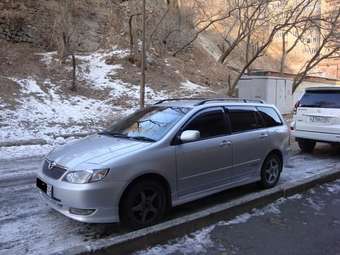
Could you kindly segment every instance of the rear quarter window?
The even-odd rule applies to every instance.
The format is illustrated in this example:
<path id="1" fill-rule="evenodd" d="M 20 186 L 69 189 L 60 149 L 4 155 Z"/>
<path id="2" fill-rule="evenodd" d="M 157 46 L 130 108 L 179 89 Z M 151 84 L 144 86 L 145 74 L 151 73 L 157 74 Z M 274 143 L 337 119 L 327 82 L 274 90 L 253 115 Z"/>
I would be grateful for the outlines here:
<path id="1" fill-rule="evenodd" d="M 303 107 L 322 108 L 340 108 L 340 91 L 328 90 L 321 90 L 319 91 L 307 91 L 303 96 L 300 101 L 299 107 Z"/>
<path id="2" fill-rule="evenodd" d="M 268 127 L 272 127 L 279 126 L 283 124 L 281 119 L 277 112 L 272 108 L 268 107 L 257 107 L 257 109 L 261 115 L 264 121 L 265 126 Z"/>
<path id="3" fill-rule="evenodd" d="M 252 130 L 257 129 L 262 127 L 262 124 L 259 118 L 255 109 L 239 108 L 234 107 L 236 108 L 230 107 L 232 108 L 228 108 L 228 113 L 232 130 L 233 133 L 243 132 Z"/>

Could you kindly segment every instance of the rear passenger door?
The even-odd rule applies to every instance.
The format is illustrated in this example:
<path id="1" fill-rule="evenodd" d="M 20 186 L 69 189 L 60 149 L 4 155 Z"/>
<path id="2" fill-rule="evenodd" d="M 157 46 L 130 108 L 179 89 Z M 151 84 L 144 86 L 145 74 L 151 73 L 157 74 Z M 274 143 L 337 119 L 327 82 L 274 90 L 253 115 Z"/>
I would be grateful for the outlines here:
<path id="1" fill-rule="evenodd" d="M 259 178 L 259 176 L 262 161 L 268 150 L 268 134 L 264 126 L 263 121 L 260 115 L 257 111 L 255 107 L 237 106 L 227 107 L 228 116 L 229 116 L 232 133 L 230 139 L 233 145 L 233 171 L 237 180 L 240 181 L 244 181 L 252 179 Z"/>

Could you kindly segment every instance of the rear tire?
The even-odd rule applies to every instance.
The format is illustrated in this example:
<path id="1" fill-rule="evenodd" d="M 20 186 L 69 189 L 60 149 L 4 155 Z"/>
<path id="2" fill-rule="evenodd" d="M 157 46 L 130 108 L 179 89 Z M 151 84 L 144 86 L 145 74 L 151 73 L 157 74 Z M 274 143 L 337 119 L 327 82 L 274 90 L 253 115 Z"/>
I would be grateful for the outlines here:
<path id="1" fill-rule="evenodd" d="M 262 166 L 261 173 L 261 180 L 259 183 L 262 188 L 266 189 L 274 187 L 278 182 L 280 178 L 280 175 L 282 171 L 283 165 L 282 159 L 279 155 L 275 153 L 271 153 L 265 160 Z"/>
<path id="2" fill-rule="evenodd" d="M 163 186 L 158 182 L 154 180 L 141 180 L 130 187 L 122 198 L 120 212 L 120 216 L 122 224 L 127 227 L 133 229 L 137 229 L 153 225 L 157 223 L 161 220 L 165 213 L 167 208 L 167 199 L 166 192 Z"/>
<path id="3" fill-rule="evenodd" d="M 312 153 L 315 147 L 316 143 L 316 142 L 312 140 L 302 139 L 298 139 L 297 141 L 300 149 L 301 149 L 302 152 L 311 153 Z"/>

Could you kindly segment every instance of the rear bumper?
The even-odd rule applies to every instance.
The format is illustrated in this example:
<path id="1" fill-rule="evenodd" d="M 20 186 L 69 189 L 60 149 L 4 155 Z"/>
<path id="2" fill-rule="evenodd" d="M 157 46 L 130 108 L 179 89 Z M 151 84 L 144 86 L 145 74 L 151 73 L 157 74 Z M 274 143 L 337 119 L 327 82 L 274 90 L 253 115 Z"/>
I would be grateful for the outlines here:
<path id="1" fill-rule="evenodd" d="M 314 132 L 297 130 L 293 130 L 292 132 L 292 136 L 295 138 L 300 138 L 312 140 L 322 142 L 336 143 L 340 143 L 340 134 L 332 134 L 328 133 Z"/>

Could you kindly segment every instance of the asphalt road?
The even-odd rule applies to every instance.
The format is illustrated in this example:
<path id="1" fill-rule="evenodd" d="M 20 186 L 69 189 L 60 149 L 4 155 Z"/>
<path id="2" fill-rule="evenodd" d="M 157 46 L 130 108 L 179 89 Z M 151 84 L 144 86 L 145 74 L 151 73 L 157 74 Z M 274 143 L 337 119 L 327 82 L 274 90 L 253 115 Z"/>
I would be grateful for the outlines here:
<path id="1" fill-rule="evenodd" d="M 164 245 L 152 247 L 148 250 L 137 252 L 138 255 L 153 255 L 160 254 L 175 255 L 184 254 L 235 255 L 274 255 L 340 255 L 340 179 L 338 181 L 320 186 L 313 189 L 300 195 L 296 195 L 286 199 L 282 199 L 263 208 L 253 209 L 252 212 L 243 214 L 227 222 L 221 222 Z"/>
<path id="2" fill-rule="evenodd" d="M 340 255 L 340 180 L 336 183 L 322 186 L 314 189 L 310 192 L 304 193 L 302 199 L 289 199 L 277 208 L 280 210 L 276 213 L 269 213 L 262 216 L 251 218 L 246 224 L 242 224 L 226 226 L 220 226 L 215 229 L 211 235 L 211 239 L 219 245 L 209 250 L 208 254 L 236 254 L 249 255 L 253 254 L 272 255 L 295 255 Z"/>
<path id="3" fill-rule="evenodd" d="M 33 158 L 29 159 L 0 161 L 0 254 L 46 254 L 46 252 L 56 252 L 66 248 L 82 244 L 87 244 L 94 240 L 119 235 L 127 231 L 116 224 L 86 224 L 77 222 L 67 218 L 51 209 L 43 203 L 37 190 L 34 186 L 35 178 L 35 173 L 40 166 L 42 160 L 38 158 Z M 335 166 L 339 161 L 339 150 L 328 146 L 320 146 L 313 155 L 301 154 L 294 152 L 287 166 L 284 170 L 281 178 L 281 182 L 287 182 L 307 177 L 329 169 Z M 249 193 L 258 191 L 258 189 L 254 184 L 220 193 L 198 201 L 181 206 L 172 210 L 169 214 L 167 218 L 172 218 L 197 211 L 207 207 L 239 197 Z"/>

